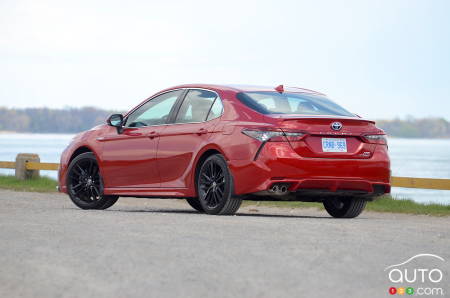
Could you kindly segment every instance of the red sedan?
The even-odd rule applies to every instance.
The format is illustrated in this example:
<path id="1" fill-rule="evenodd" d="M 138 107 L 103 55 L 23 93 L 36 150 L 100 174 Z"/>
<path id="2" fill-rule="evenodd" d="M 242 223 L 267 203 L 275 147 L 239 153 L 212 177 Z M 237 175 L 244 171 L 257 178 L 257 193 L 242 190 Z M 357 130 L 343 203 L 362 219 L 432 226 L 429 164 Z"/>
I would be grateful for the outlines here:
<path id="1" fill-rule="evenodd" d="M 185 198 L 194 209 L 210 214 L 235 214 L 243 199 L 274 198 L 322 202 L 329 214 L 335 217 L 356 217 L 361 213 L 367 202 L 390 191 L 390 164 L 385 133 L 372 122 L 349 112 L 318 92 L 300 88 L 235 86 L 195 84 L 173 87 L 155 94 L 124 115 L 116 114 L 109 117 L 106 124 L 95 127 L 76 136 L 62 155 L 59 176 L 59 190 L 68 194 L 77 207 L 85 209 L 105 209 L 113 205 L 120 196 Z"/>

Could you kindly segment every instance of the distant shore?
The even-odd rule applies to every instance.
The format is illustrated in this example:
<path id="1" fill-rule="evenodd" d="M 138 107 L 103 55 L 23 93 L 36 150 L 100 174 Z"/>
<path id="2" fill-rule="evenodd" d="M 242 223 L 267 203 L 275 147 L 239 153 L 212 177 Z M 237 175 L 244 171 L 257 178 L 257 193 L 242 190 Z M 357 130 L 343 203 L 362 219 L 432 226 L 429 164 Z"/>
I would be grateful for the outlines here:
<path id="1" fill-rule="evenodd" d="M 74 135 L 80 132 L 27 132 L 19 131 L 21 132 L 13 131 L 0 131 L 0 135 L 6 135 L 10 134 L 19 135 L 31 135 L 29 134 L 36 135 L 40 135 L 38 134 L 47 135 Z"/>
<path id="2" fill-rule="evenodd" d="M 15 133 L 42 133 L 73 134 L 90 129 L 95 126 L 106 122 L 108 116 L 119 111 L 110 111 L 98 108 L 90 107 L 62 109 L 38 108 L 26 108 L 22 109 L 4 108 L 0 107 L 0 134 Z M 384 130 L 389 137 L 419 139 L 419 138 L 438 139 L 450 139 L 450 122 L 444 118 L 434 117 L 420 118 L 408 117 L 385 120 L 381 119 L 376 120 L 376 126 Z"/>
<path id="3" fill-rule="evenodd" d="M 0 135 L 5 135 L 12 134 L 23 135 L 30 134 L 37 135 L 41 134 L 46 135 L 74 135 L 80 132 L 37 132 L 19 131 L 21 132 L 15 131 L 4 131 L 0 130 Z M 390 139 L 406 139 L 417 140 L 422 139 L 443 140 L 449 140 L 450 138 L 450 137 L 420 137 L 400 136 L 396 136 L 388 135 L 389 140 Z"/>

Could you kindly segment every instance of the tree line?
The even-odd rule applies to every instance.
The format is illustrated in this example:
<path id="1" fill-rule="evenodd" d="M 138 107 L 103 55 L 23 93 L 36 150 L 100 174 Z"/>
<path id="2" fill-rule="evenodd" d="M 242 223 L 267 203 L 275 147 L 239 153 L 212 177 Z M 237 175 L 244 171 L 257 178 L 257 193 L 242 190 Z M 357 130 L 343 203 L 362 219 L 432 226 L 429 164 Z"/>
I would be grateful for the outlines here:
<path id="1" fill-rule="evenodd" d="M 377 126 L 383 129 L 389 135 L 394 137 L 413 138 L 450 138 L 450 122 L 443 118 L 417 118 L 409 117 L 406 119 L 380 120 L 376 122 Z"/>
<path id="2" fill-rule="evenodd" d="M 114 111 L 109 111 L 92 107 L 59 109 L 39 108 L 28 108 L 20 109 L 0 108 L 0 131 L 26 132 L 37 133 L 76 133 L 93 127 L 99 124 L 105 123 L 105 121 L 110 114 L 115 113 Z"/>
<path id="3" fill-rule="evenodd" d="M 21 109 L 0 107 L 0 131 L 26 132 L 37 133 L 77 133 L 91 128 L 99 124 L 104 123 L 109 115 L 118 112 L 91 107 L 61 109 L 39 108 L 25 108 Z M 405 119 L 381 120 L 377 120 L 377 126 L 385 130 L 387 134 L 394 137 L 417 138 L 450 138 L 450 122 L 442 118 L 417 118 L 409 117 Z"/>

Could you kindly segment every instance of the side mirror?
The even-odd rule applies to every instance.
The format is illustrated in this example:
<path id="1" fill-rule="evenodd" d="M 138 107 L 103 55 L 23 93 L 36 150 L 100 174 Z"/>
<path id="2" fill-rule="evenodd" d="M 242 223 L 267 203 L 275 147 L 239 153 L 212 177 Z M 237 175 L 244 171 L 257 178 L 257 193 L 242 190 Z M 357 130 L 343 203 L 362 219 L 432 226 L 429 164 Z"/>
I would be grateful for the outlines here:
<path id="1" fill-rule="evenodd" d="M 108 125 L 119 128 L 121 128 L 123 124 L 123 115 L 119 114 L 112 114 L 107 120 Z"/>

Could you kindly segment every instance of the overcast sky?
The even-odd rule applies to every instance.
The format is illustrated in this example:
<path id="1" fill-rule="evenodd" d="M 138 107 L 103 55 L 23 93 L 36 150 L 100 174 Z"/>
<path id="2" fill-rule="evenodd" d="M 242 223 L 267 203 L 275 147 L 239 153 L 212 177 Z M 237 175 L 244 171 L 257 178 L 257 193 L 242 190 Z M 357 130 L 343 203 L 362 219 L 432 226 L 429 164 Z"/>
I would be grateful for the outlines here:
<path id="1" fill-rule="evenodd" d="M 183 83 L 222 83 L 299 86 L 324 92 L 346 108 L 365 117 L 373 118 L 441 116 L 450 120 L 450 1 L 443 0 L 403 1 L 390 0 L 386 1 L 260 1 L 194 1 L 111 1 L 45 1 L 0 0 L 0 106 L 15 107 L 44 106 L 52 108 L 94 106 L 111 109 L 127 110 L 155 92 L 167 87 Z"/>

